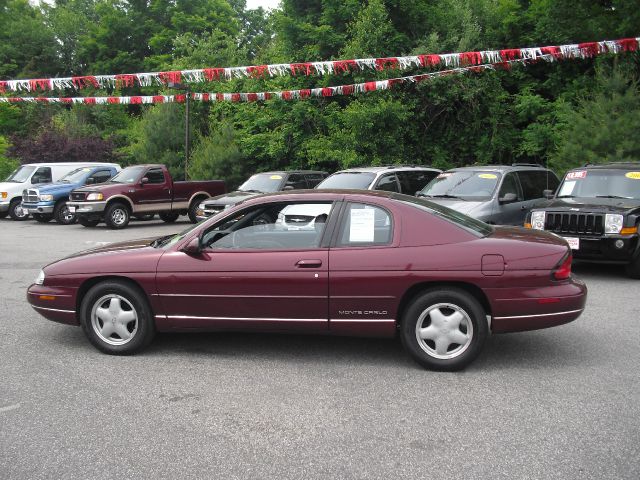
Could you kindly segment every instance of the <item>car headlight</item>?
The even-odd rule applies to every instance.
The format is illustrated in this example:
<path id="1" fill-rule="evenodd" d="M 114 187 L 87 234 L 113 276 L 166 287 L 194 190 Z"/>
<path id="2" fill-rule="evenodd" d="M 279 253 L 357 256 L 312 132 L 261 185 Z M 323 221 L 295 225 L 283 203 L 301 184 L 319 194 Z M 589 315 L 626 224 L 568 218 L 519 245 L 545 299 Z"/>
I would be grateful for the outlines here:
<path id="1" fill-rule="evenodd" d="M 40 271 L 35 280 L 34 279 L 34 284 L 41 285 L 43 285 L 45 278 L 45 274 L 43 270 L 40 270 Z"/>
<path id="2" fill-rule="evenodd" d="M 49 194 L 43 194 L 45 195 L 40 195 L 39 198 L 42 201 L 53 201 L 53 195 Z"/>
<path id="3" fill-rule="evenodd" d="M 89 195 L 88 193 L 86 200 L 91 201 L 103 200 L 103 198 L 104 198 L 102 193 L 90 193 Z"/>
<path id="4" fill-rule="evenodd" d="M 618 233 L 622 230 L 623 222 L 623 216 L 619 214 L 605 214 L 605 233 L 609 234 L 610 233 L 614 234 Z"/>
<path id="5" fill-rule="evenodd" d="M 545 211 L 535 211 L 531 213 L 531 228 L 533 229 L 544 230 L 545 221 L 546 213 Z"/>
<path id="6" fill-rule="evenodd" d="M 8 195 L 7 192 L 0 192 L 0 196 L 2 199 L 6 199 Z"/>

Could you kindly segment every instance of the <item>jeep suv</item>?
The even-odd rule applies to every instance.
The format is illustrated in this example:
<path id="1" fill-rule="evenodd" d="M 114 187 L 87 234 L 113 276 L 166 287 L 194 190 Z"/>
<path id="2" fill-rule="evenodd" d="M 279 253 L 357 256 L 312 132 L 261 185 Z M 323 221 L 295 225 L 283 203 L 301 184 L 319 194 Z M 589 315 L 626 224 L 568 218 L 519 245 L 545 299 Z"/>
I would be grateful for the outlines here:
<path id="1" fill-rule="evenodd" d="M 550 170 L 534 164 L 514 164 L 510 166 L 503 165 L 487 166 L 474 166 L 455 168 L 442 173 L 416 195 L 425 197 L 434 202 L 448 207 L 490 224 L 509 225 L 522 225 L 530 209 L 545 199 L 544 194 L 545 190 L 555 191 L 559 183 L 557 176 Z"/>
<path id="2" fill-rule="evenodd" d="M 209 199 L 200 204 L 196 212 L 196 217 L 199 222 L 208 218 L 247 199 L 263 193 L 271 193 L 279 191 L 298 189 L 312 189 L 327 176 L 327 172 L 317 171 L 300 170 L 298 171 L 276 171 L 260 173 L 254 175 L 237 188 L 238 190 Z"/>
<path id="3" fill-rule="evenodd" d="M 587 260 L 625 263 L 629 276 L 640 279 L 640 249 L 638 231 L 640 220 L 640 162 L 590 165 L 568 171 L 554 197 L 533 209 L 526 219 L 525 227 L 553 232 L 565 238 L 571 247 L 574 258 Z"/>
<path id="4" fill-rule="evenodd" d="M 316 189 L 351 189 L 382 190 L 414 195 L 442 171 L 438 169 L 419 166 L 383 166 L 379 167 L 365 167 L 348 169 L 334 173 L 317 185 Z"/>

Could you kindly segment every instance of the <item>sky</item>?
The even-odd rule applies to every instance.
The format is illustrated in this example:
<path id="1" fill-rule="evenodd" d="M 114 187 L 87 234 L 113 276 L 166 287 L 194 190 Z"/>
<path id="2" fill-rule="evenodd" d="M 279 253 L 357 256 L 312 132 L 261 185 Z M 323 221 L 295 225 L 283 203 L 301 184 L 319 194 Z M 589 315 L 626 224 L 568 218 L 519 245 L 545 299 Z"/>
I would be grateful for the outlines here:
<path id="1" fill-rule="evenodd" d="M 263 7 L 265 9 L 269 9 L 274 8 L 278 6 L 281 0 L 246 0 L 246 4 L 248 9 L 254 9 L 259 7 Z"/>

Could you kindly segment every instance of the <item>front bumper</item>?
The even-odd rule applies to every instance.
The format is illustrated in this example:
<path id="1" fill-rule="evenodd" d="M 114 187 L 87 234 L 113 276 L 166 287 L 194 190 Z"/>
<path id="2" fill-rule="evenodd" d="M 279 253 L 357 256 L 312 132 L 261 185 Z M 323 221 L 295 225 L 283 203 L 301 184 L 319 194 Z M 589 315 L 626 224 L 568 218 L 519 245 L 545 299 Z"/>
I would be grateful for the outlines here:
<path id="1" fill-rule="evenodd" d="M 0 202 L 0 212 L 7 212 L 9 209 L 10 204 L 7 200 L 7 202 Z"/>
<path id="2" fill-rule="evenodd" d="M 69 201 L 71 202 L 67 202 L 67 206 L 70 207 L 75 208 L 75 213 L 79 214 L 94 213 L 100 213 L 104 212 L 106 205 L 107 201 L 78 202 Z"/>
<path id="3" fill-rule="evenodd" d="M 595 237 L 575 235 L 565 235 L 568 237 L 580 238 L 580 248 L 572 251 L 574 259 L 619 262 L 627 262 L 631 261 L 638 250 L 638 234 L 633 235 L 604 235 L 599 237 Z M 620 246 L 615 246 L 618 241 L 622 242 Z"/>
<path id="4" fill-rule="evenodd" d="M 47 202 L 47 203 L 43 202 L 39 203 L 28 203 L 22 202 L 22 208 L 26 210 L 31 214 L 48 214 L 53 213 L 54 207 L 55 205 L 52 203 Z"/>
<path id="5" fill-rule="evenodd" d="M 27 291 L 27 300 L 34 310 L 47 319 L 55 322 L 73 325 L 79 325 L 79 321 L 76 310 L 75 299 L 76 290 L 70 288 L 54 287 L 32 284 Z"/>

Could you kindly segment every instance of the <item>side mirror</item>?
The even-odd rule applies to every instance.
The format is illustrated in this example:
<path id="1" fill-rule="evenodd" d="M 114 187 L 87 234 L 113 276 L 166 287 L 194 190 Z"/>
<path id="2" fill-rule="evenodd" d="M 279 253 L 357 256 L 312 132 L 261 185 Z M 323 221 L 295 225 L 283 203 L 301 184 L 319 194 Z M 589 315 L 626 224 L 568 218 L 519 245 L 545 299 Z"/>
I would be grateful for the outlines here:
<path id="1" fill-rule="evenodd" d="M 547 189 L 543 190 L 543 197 L 546 199 L 552 199 L 554 196 L 554 191 L 552 190 Z"/>
<path id="2" fill-rule="evenodd" d="M 513 193 L 506 193 L 504 196 L 498 199 L 500 203 L 505 204 L 512 203 L 516 201 L 517 199 L 517 195 Z"/>
<path id="3" fill-rule="evenodd" d="M 282 190 L 284 191 L 293 190 L 294 190 L 294 187 L 291 185 L 288 185 L 284 186 Z"/>
<path id="4" fill-rule="evenodd" d="M 148 177 L 143 177 L 140 181 L 140 185 L 144 185 L 148 183 L 149 183 L 149 181 Z"/>
<path id="5" fill-rule="evenodd" d="M 202 250 L 200 242 L 200 237 L 198 236 L 189 241 L 189 242 L 179 250 L 189 255 L 196 255 L 200 254 Z"/>

